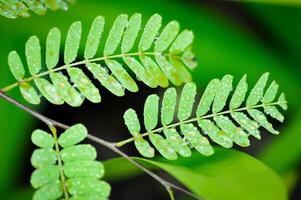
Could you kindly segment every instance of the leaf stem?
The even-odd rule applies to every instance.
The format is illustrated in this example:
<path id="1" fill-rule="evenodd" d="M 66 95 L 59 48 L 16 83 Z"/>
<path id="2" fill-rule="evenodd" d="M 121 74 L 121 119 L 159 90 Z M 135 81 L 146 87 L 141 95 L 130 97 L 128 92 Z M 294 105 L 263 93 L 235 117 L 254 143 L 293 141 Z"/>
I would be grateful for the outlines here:
<path id="1" fill-rule="evenodd" d="M 55 149 L 57 156 L 58 164 L 60 171 L 60 175 L 61 181 L 63 188 L 65 198 L 63 199 L 68 200 L 69 200 L 69 196 L 68 189 L 66 183 L 63 167 L 63 163 L 61 159 L 60 153 L 60 149 L 58 144 L 57 131 L 55 127 L 49 127 L 53 135 L 55 144 Z"/>
<path id="2" fill-rule="evenodd" d="M 50 74 L 56 72 L 64 70 L 68 68 L 69 67 L 73 67 L 81 65 L 84 65 L 91 62 L 104 61 L 102 60 L 110 59 L 119 58 L 127 56 L 144 56 L 142 55 L 148 56 L 146 55 L 152 56 L 157 55 L 161 55 L 164 53 L 162 52 L 134 52 L 132 53 L 120 54 L 116 55 L 104 56 L 96 58 L 89 59 L 76 62 L 70 64 L 66 64 L 62 66 L 48 70 L 44 72 L 38 74 L 24 79 L 9 85 L 1 89 L 3 92 L 7 92 L 14 88 L 18 86 L 22 83 L 25 82 L 29 82 L 36 79 Z M 163 55 L 167 56 L 170 54 L 165 54 Z"/>
<path id="3" fill-rule="evenodd" d="M 144 166 L 137 162 L 131 157 L 126 154 L 120 150 L 115 146 L 115 143 L 110 142 L 97 137 L 92 134 L 88 134 L 87 138 L 90 140 L 95 142 L 109 149 L 117 154 L 122 157 L 123 157 L 131 163 L 140 169 L 153 178 L 163 186 L 167 189 L 170 188 L 180 191 L 196 199 L 200 200 L 202 199 L 198 196 L 185 189 L 167 181 L 158 176 L 157 174 L 146 168 Z M 67 125 L 49 118 L 35 111 L 24 105 L 7 95 L 5 93 L 3 90 L 0 90 L 0 97 L 10 103 L 28 113 L 46 124 L 50 127 L 55 127 L 64 129 L 68 129 L 70 126 Z"/>
<path id="4" fill-rule="evenodd" d="M 199 120 L 205 119 L 212 118 L 216 116 L 222 115 L 229 114 L 232 112 L 247 111 L 245 110 L 257 108 L 268 106 L 279 105 L 287 102 L 277 102 L 279 101 L 265 104 L 261 104 L 248 107 L 248 106 L 231 110 L 232 109 L 229 110 L 217 113 L 213 113 L 203 116 L 201 116 L 197 117 L 182 121 L 180 121 L 176 123 L 161 127 L 160 127 L 149 132 L 142 133 L 140 136 L 143 137 L 149 136 L 152 133 L 156 133 L 161 132 L 166 129 L 174 128 L 181 125 L 195 122 Z M 132 137 L 118 142 L 115 142 L 115 146 L 117 147 L 121 147 L 125 145 L 134 141 L 136 137 Z"/>

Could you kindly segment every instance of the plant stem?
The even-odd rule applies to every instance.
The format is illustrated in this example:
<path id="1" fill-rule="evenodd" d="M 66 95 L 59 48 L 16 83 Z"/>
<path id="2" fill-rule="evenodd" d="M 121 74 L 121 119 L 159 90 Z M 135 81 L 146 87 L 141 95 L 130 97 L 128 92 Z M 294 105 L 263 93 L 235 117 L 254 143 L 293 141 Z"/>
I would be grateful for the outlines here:
<path id="1" fill-rule="evenodd" d="M 69 200 L 69 196 L 68 189 L 66 185 L 66 183 L 63 167 L 63 163 L 61 159 L 60 152 L 59 143 L 58 145 L 57 131 L 55 127 L 49 127 L 53 135 L 55 144 L 55 149 L 57 156 L 58 163 L 60 171 L 60 176 L 63 187 L 64 195 L 65 196 L 65 200 Z"/>
<path id="2" fill-rule="evenodd" d="M 217 113 L 213 113 L 203 116 L 201 116 L 197 117 L 182 121 L 155 129 L 150 132 L 146 132 L 141 134 L 142 138 L 143 137 L 149 136 L 150 133 L 156 133 L 161 132 L 166 129 L 174 128 L 181 125 L 195 122 L 199 120 L 205 119 L 212 118 L 216 116 L 222 115 L 229 114 L 232 112 L 236 112 L 245 111 L 249 109 L 253 109 L 262 107 L 267 106 L 279 105 L 280 104 L 287 103 L 285 102 L 271 102 L 273 103 L 261 104 L 248 107 L 239 108 L 231 110 L 229 110 Z M 121 147 L 135 140 L 135 137 L 133 137 L 117 142 L 115 142 L 115 146 L 117 147 Z"/>
<path id="3" fill-rule="evenodd" d="M 162 185 L 170 192 L 170 188 L 180 191 L 196 199 L 200 200 L 201 198 L 185 189 L 171 183 L 163 179 L 156 174 L 150 170 L 146 168 L 129 156 L 120 150 L 116 147 L 115 143 L 110 142 L 94 136 L 95 135 L 89 134 L 88 134 L 87 138 L 111 150 L 117 154 L 124 158 L 137 167 L 153 178 Z M 0 90 L 0 97 L 19 108 L 26 112 L 35 117 L 46 124 L 50 127 L 56 127 L 64 129 L 67 129 L 71 127 L 67 125 L 49 118 L 35 111 L 24 105 L 7 95 L 5 93 L 3 90 Z"/>

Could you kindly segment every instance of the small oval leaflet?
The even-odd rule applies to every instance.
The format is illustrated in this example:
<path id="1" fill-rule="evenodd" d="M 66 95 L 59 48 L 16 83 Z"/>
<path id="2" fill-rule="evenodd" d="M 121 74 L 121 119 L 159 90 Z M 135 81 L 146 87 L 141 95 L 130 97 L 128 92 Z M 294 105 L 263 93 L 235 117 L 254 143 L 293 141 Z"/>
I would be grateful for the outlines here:
<path id="1" fill-rule="evenodd" d="M 216 94 L 217 90 L 220 86 L 220 82 L 218 79 L 214 79 L 210 81 L 205 90 L 198 105 L 197 109 L 196 116 L 202 116 L 206 114 L 209 111 Z"/>
<path id="2" fill-rule="evenodd" d="M 269 103 L 273 101 L 275 98 L 277 94 L 279 86 L 275 81 L 273 81 L 267 90 L 264 96 L 262 101 L 265 103 Z"/>
<path id="3" fill-rule="evenodd" d="M 58 64 L 59 58 L 60 50 L 61 34 L 59 29 L 57 28 L 52 28 L 49 32 L 47 37 L 46 44 L 46 64 L 49 70 L 53 68 Z"/>
<path id="4" fill-rule="evenodd" d="M 117 17 L 110 31 L 107 39 L 105 44 L 104 51 L 104 55 L 108 56 L 114 54 L 114 53 L 116 50 L 122 39 L 123 34 L 126 27 L 127 27 L 128 21 L 128 16 L 124 14 L 122 14 Z"/>
<path id="5" fill-rule="evenodd" d="M 230 109 L 235 109 L 239 107 L 243 102 L 245 98 L 248 88 L 248 86 L 246 80 L 246 75 L 244 75 L 238 84 L 231 99 L 230 104 Z"/>
<path id="6" fill-rule="evenodd" d="M 141 27 L 142 15 L 138 13 L 135 13 L 130 19 L 128 23 L 128 25 L 124 34 L 124 35 L 121 46 L 121 51 L 122 53 L 126 53 L 130 51 L 133 47 L 135 43 L 135 41 L 138 35 L 139 31 Z"/>
<path id="7" fill-rule="evenodd" d="M 273 118 L 279 120 L 277 121 L 283 122 L 284 118 L 284 117 L 275 106 L 264 106 L 264 112 L 269 115 Z"/>
<path id="8" fill-rule="evenodd" d="M 49 165 L 35 170 L 32 174 L 31 177 L 30 182 L 34 188 L 39 188 L 58 179 L 59 179 L 60 174 L 59 169 L 59 167 L 55 165 Z"/>
<path id="9" fill-rule="evenodd" d="M 178 22 L 176 21 L 170 21 L 163 30 L 158 39 L 155 43 L 155 48 L 154 48 L 156 52 L 161 52 L 166 50 L 170 45 L 177 35 L 179 31 L 180 26 Z"/>
<path id="10" fill-rule="evenodd" d="M 134 143 L 136 148 L 141 155 L 148 158 L 153 158 L 155 156 L 155 152 L 154 148 L 152 148 L 148 142 L 141 137 L 139 138 L 135 138 Z"/>
<path id="11" fill-rule="evenodd" d="M 189 143 L 198 151 L 202 154 L 206 156 L 210 156 L 211 155 L 214 153 L 214 150 L 210 144 L 207 138 L 201 135 L 197 128 L 192 124 L 184 124 L 182 125 L 181 126 L 181 130 L 183 134 Z"/>
<path id="12" fill-rule="evenodd" d="M 229 95 L 232 90 L 232 84 L 233 76 L 229 75 L 225 75 L 222 79 L 218 88 L 217 87 L 215 98 L 213 103 L 212 108 L 213 113 L 219 112 L 225 107 L 227 99 Z"/>
<path id="13" fill-rule="evenodd" d="M 48 165 L 52 165 L 56 163 L 57 159 L 56 152 L 52 149 L 36 149 L 33 153 L 31 157 L 31 164 L 36 168 L 40 168 Z"/>
<path id="14" fill-rule="evenodd" d="M 32 142 L 39 147 L 44 148 L 52 148 L 54 145 L 54 140 L 52 136 L 46 132 L 39 129 L 36 130 L 32 133 L 31 138 Z"/>
<path id="15" fill-rule="evenodd" d="M 67 34 L 65 45 L 64 56 L 64 60 L 65 64 L 69 64 L 75 60 L 76 59 L 80 43 L 82 31 L 82 26 L 80 21 L 76 21 L 78 22 L 74 22 L 70 27 Z"/>
<path id="16" fill-rule="evenodd" d="M 87 59 L 93 58 L 96 54 L 99 46 L 100 41 L 103 31 L 105 23 L 105 21 L 104 17 L 100 16 L 97 16 L 94 20 L 91 26 L 86 43 L 84 55 L 84 58 Z"/>
<path id="17" fill-rule="evenodd" d="M 131 109 L 128 109 L 124 114 L 123 118 L 124 118 L 125 123 L 128 129 L 133 136 L 138 136 L 140 131 L 140 123 L 136 113 L 135 110 Z"/>
<path id="18" fill-rule="evenodd" d="M 139 50 L 141 51 L 145 51 L 151 48 L 151 46 L 156 37 L 157 34 L 161 26 L 162 21 L 162 17 L 158 14 L 154 14 L 148 21 L 146 25 L 142 34 L 141 39 L 139 43 Z"/>
<path id="19" fill-rule="evenodd" d="M 181 156 L 186 157 L 190 157 L 191 155 L 191 151 L 187 144 L 186 143 L 179 134 L 176 130 L 177 129 L 166 129 L 163 131 L 167 141 L 177 153 Z"/>
<path id="20" fill-rule="evenodd" d="M 61 135 L 58 140 L 59 145 L 65 148 L 76 144 L 80 142 L 86 138 L 88 133 L 88 132 L 85 126 L 81 124 L 76 124 L 69 128 L 63 133 Z"/>
<path id="21" fill-rule="evenodd" d="M 274 129 L 271 123 L 269 123 L 266 117 L 262 112 L 255 109 L 251 109 L 249 110 L 248 111 L 248 112 L 252 118 L 260 123 L 260 125 L 264 127 L 265 129 L 274 134 L 279 134 L 279 132 Z"/>
<path id="22" fill-rule="evenodd" d="M 43 96 L 50 102 L 56 105 L 60 105 L 64 103 L 64 102 L 61 98 L 61 97 L 58 92 L 58 91 L 50 82 L 43 78 L 38 78 L 34 80 L 34 81 L 37 87 Z"/>
<path id="23" fill-rule="evenodd" d="M 84 99 L 75 88 L 73 88 L 69 82 L 67 77 L 62 74 L 58 73 L 53 73 L 49 75 L 52 81 L 54 86 L 57 90 L 62 99 L 68 104 L 74 107 L 78 107 L 79 106 L 83 103 Z"/>
<path id="24" fill-rule="evenodd" d="M 26 43 L 25 50 L 26 59 L 30 74 L 33 75 L 37 74 L 41 69 L 41 49 L 39 39 L 35 36 L 31 36 Z"/>
<path id="25" fill-rule="evenodd" d="M 169 160 L 176 160 L 178 157 L 176 152 L 170 145 L 167 140 L 162 137 L 162 136 L 158 134 L 153 134 L 152 132 L 149 136 L 150 140 L 152 143 L 160 153 L 162 156 Z"/>
<path id="26" fill-rule="evenodd" d="M 161 122 L 163 126 L 167 125 L 173 121 L 176 106 L 177 96 L 176 89 L 174 88 L 169 88 L 164 92 L 163 103 L 162 101 L 161 118 Z"/>
<path id="27" fill-rule="evenodd" d="M 69 147 L 68 147 L 62 150 L 60 154 L 63 161 L 65 162 L 69 162 L 79 160 L 95 160 L 97 156 L 97 155 L 96 151 L 94 147 L 88 144 L 79 144 L 81 145 L 77 145 Z"/>
<path id="28" fill-rule="evenodd" d="M 124 56 L 123 59 L 126 65 L 135 73 L 136 77 L 140 79 L 141 81 L 147 85 L 152 88 L 155 88 L 157 86 L 156 82 L 153 81 L 153 77 L 152 76 L 141 64 L 141 63 L 134 58 L 132 57 Z"/>
<path id="29" fill-rule="evenodd" d="M 25 70 L 22 62 L 20 57 L 16 51 L 11 51 L 8 56 L 8 64 L 12 73 L 15 78 L 15 79 L 19 81 L 23 79 L 25 75 Z"/>
<path id="30" fill-rule="evenodd" d="M 80 178 L 73 178 L 68 180 L 67 179 L 67 184 L 70 194 L 75 195 L 84 195 L 95 194 L 101 197 L 107 198 L 109 196 L 111 188 L 110 185 L 103 181 L 90 179 Z"/>
<path id="31" fill-rule="evenodd" d="M 257 82 L 251 91 L 247 99 L 246 104 L 247 106 L 251 106 L 255 105 L 259 102 L 263 95 L 264 91 L 264 89 L 266 85 L 268 79 L 269 73 L 264 73 Z"/>
<path id="32" fill-rule="evenodd" d="M 159 97 L 156 95 L 155 94 L 148 96 L 148 97 L 145 102 L 144 109 L 144 121 L 145 127 L 147 131 L 150 131 L 156 127 L 158 122 L 158 117 L 159 101 Z"/>
<path id="33" fill-rule="evenodd" d="M 171 54 L 170 56 L 169 54 L 169 60 L 172 66 L 175 68 L 179 75 L 181 81 L 185 83 L 190 82 L 192 81 L 192 77 L 190 71 L 187 70 L 187 69 L 179 59 Z"/>
<path id="34" fill-rule="evenodd" d="M 112 76 L 108 74 L 108 73 L 101 65 L 94 63 L 89 63 L 86 65 L 89 70 L 100 83 L 111 92 L 117 96 L 124 96 L 124 89 L 122 85 Z"/>
<path id="35" fill-rule="evenodd" d="M 65 163 L 64 167 L 63 167 L 65 175 L 70 178 L 75 177 L 80 177 L 98 179 L 102 178 L 105 172 L 104 167 L 102 163 L 97 161 L 80 161 L 69 162 Z"/>
<path id="36" fill-rule="evenodd" d="M 245 114 L 241 112 L 232 112 L 231 114 L 232 118 L 250 134 L 256 138 L 259 139 L 261 138 L 260 133 L 258 129 L 259 128 L 259 124 L 256 122 L 252 120 Z"/>
<path id="37" fill-rule="evenodd" d="M 85 97 L 89 100 L 94 103 L 98 103 L 101 102 L 101 97 L 98 90 L 91 81 L 84 73 L 81 69 L 77 68 L 68 68 L 68 73 L 71 78 L 71 79 L 75 84 L 76 86 Z"/>
<path id="38" fill-rule="evenodd" d="M 178 117 L 179 120 L 181 121 L 185 120 L 191 116 L 193 104 L 194 104 L 196 93 L 196 87 L 195 83 L 186 83 L 183 88 L 182 91 L 179 104 Z"/>
<path id="39" fill-rule="evenodd" d="M 57 180 L 53 182 L 46 185 L 38 190 L 34 193 L 33 200 L 45 200 L 45 199 L 49 200 L 53 200 L 57 199 L 62 196 L 63 192 L 61 188 L 61 183 Z"/>
<path id="40" fill-rule="evenodd" d="M 30 84 L 22 82 L 24 83 L 20 84 L 20 91 L 25 100 L 29 102 L 30 103 L 35 105 L 40 104 L 40 97 L 36 91 Z"/>
<path id="41" fill-rule="evenodd" d="M 170 49 L 170 52 L 175 53 L 180 53 L 187 49 L 192 43 L 194 38 L 194 36 L 193 32 L 188 30 L 184 30 L 179 34 L 173 43 Z"/>
<path id="42" fill-rule="evenodd" d="M 206 134 L 210 137 L 211 140 L 225 148 L 230 148 L 234 145 L 233 144 L 232 140 L 227 137 L 224 132 L 219 129 L 212 121 L 208 120 L 198 120 L 198 124 L 202 129 L 205 133 Z"/>

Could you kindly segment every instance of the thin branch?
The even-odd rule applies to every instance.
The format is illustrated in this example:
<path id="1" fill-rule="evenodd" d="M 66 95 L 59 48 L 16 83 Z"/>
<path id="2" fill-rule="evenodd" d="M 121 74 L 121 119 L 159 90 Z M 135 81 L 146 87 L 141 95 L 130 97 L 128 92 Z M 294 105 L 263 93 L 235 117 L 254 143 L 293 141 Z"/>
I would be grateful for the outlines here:
<path id="1" fill-rule="evenodd" d="M 151 132 L 146 132 L 141 134 L 141 137 L 144 137 L 149 136 L 150 133 L 156 133 L 161 132 L 167 129 L 174 128 L 181 125 L 195 122 L 199 120 L 211 118 L 222 115 L 229 114 L 232 112 L 238 112 L 245 111 L 249 109 L 260 108 L 265 106 L 269 106 L 278 105 L 286 103 L 287 102 L 274 102 L 270 103 L 264 104 L 255 105 L 255 106 L 239 108 L 231 110 L 224 111 L 217 113 L 213 113 L 203 116 L 201 116 L 197 117 L 182 121 L 172 124 L 152 130 Z M 135 139 L 135 137 L 130 137 L 130 138 L 117 142 L 115 142 L 115 146 L 117 147 L 121 147 L 125 145 L 126 144 L 133 142 Z"/>
<path id="2" fill-rule="evenodd" d="M 131 163 L 140 169 L 153 178 L 167 189 L 168 192 L 170 193 L 171 188 L 182 192 L 196 199 L 201 200 L 201 198 L 185 189 L 178 186 L 163 179 L 156 174 L 150 170 L 146 168 L 129 156 L 120 150 L 115 146 L 115 143 L 110 142 L 97 137 L 91 134 L 88 134 L 87 138 L 111 150 L 117 154 L 123 157 Z M 19 108 L 26 112 L 35 117 L 46 124 L 50 127 L 56 127 L 64 129 L 67 129 L 71 127 L 67 125 L 54 120 L 47 117 L 35 111 L 24 105 L 7 95 L 5 93 L 3 90 L 0 90 L 0 97 Z"/>

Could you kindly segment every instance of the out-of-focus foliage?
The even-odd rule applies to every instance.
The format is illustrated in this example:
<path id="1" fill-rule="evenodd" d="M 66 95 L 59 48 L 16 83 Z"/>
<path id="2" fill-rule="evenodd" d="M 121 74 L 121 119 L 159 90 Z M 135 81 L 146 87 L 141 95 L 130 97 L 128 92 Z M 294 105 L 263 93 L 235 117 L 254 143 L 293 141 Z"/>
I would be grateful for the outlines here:
<path id="1" fill-rule="evenodd" d="M 256 199 L 261 200 L 283 200 L 287 199 L 286 190 L 280 178 L 274 172 L 259 161 L 246 154 L 237 151 L 218 148 L 213 156 L 209 157 L 202 156 L 194 152 L 189 162 L 185 158 L 181 158 L 176 161 L 170 161 L 168 162 L 160 160 L 154 161 L 146 159 L 136 158 L 136 160 L 146 165 L 151 169 L 162 169 L 174 177 L 179 181 L 198 195 L 205 199 L 217 200 L 224 199 L 237 199 L 252 200 Z M 116 180 L 120 178 L 128 178 L 139 174 L 135 167 L 129 164 L 123 159 L 115 159 L 104 162 L 106 169 L 110 169 L 106 174 L 105 178 L 108 180 Z M 115 166 L 125 166 L 124 170 L 120 168 L 116 168 Z"/>

